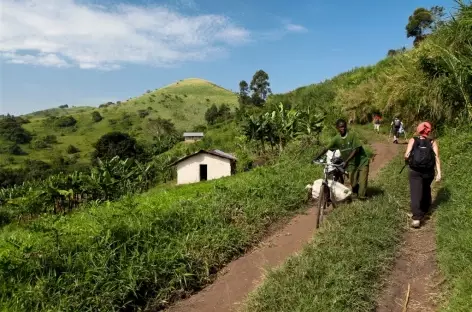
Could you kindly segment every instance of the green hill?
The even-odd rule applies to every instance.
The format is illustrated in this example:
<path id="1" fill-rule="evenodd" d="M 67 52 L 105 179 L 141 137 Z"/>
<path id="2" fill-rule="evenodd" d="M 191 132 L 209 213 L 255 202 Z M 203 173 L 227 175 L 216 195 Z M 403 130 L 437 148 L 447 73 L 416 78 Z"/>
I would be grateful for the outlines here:
<path id="1" fill-rule="evenodd" d="M 225 103 L 234 108 L 237 103 L 237 96 L 232 92 L 203 79 L 189 78 L 171 84 L 162 88 L 154 90 L 148 90 L 145 94 L 121 102 L 102 104 L 99 108 L 89 106 L 66 108 L 55 108 L 36 112 L 21 116 L 31 121 L 22 126 L 34 135 L 33 142 L 19 146 L 27 155 L 13 155 L 3 152 L 0 156 L 0 163 L 15 167 L 19 166 L 28 159 L 36 159 L 50 162 L 53 157 L 66 156 L 68 146 L 73 145 L 81 151 L 75 156 L 79 162 L 87 163 L 94 143 L 104 134 L 115 130 L 127 132 L 141 140 L 148 140 L 153 137 L 147 127 L 150 119 L 162 118 L 171 119 L 178 131 L 187 131 L 204 122 L 204 112 L 213 104 L 219 105 Z M 67 127 L 52 127 L 54 118 L 63 118 L 70 115 L 77 121 L 75 125 Z M 50 144 L 46 148 L 34 142 L 41 141 L 45 136 L 57 136 L 57 143 Z M 92 112 L 98 112 L 103 119 L 97 122 L 92 119 Z"/>

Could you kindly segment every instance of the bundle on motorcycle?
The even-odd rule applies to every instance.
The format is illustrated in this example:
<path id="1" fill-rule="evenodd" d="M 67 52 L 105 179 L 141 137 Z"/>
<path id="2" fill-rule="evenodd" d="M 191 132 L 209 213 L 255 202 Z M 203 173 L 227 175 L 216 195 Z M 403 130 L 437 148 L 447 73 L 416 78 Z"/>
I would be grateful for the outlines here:
<path id="1" fill-rule="evenodd" d="M 322 221 L 325 209 L 332 204 L 334 208 L 337 203 L 345 201 L 351 197 L 352 192 L 348 187 L 344 186 L 344 177 L 345 171 L 343 167 L 344 162 L 340 156 L 340 150 L 329 150 L 326 154 L 326 161 L 322 159 L 316 160 L 313 163 L 325 166 L 324 167 L 324 178 L 322 179 L 315 180 L 312 185 L 307 185 L 307 189 L 311 189 L 311 197 L 319 201 L 315 211 L 316 216 L 316 226 L 317 228 Z"/>

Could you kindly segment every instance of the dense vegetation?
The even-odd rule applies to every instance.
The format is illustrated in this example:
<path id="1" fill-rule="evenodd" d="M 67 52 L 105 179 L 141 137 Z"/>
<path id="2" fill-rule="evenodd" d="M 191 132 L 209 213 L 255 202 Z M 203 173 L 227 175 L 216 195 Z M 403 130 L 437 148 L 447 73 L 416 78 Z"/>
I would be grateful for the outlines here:
<path id="1" fill-rule="evenodd" d="M 472 174 L 472 167 L 462 165 L 472 163 L 472 154 L 470 150 L 472 146 L 472 128 L 470 127 L 457 130 L 448 130 L 441 142 L 441 155 L 443 163 L 443 172 L 447 173 L 447 178 L 438 190 L 436 202 L 437 212 L 437 233 L 438 257 L 440 268 L 447 281 L 447 293 L 443 311 L 468 311 L 472 310 L 472 266 L 472 211 L 469 206 L 472 201 L 472 189 L 469 178 Z"/>

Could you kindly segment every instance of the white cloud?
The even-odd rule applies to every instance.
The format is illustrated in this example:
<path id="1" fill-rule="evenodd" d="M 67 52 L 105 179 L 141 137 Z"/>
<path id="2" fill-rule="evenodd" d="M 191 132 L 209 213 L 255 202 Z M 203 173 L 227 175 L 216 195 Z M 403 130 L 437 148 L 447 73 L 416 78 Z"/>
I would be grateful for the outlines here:
<path id="1" fill-rule="evenodd" d="M 55 54 L 49 53 L 40 53 L 35 55 L 25 54 L 17 54 L 13 52 L 0 52 L 0 57 L 7 59 L 7 62 L 15 64 L 24 64 L 37 65 L 57 67 L 67 67 L 68 63 L 63 59 L 62 59 Z"/>
<path id="2" fill-rule="evenodd" d="M 285 29 L 290 32 L 306 32 L 307 30 L 304 26 L 296 24 L 288 23 L 285 25 Z"/>
<path id="3" fill-rule="evenodd" d="M 249 40 L 251 34 L 248 30 L 234 25 L 226 16 L 209 14 L 193 16 L 184 15 L 163 6 L 146 7 L 125 5 L 117 5 L 113 7 L 80 4 L 73 0 L 2 0 L 2 18 L 0 22 L 0 57 L 11 63 L 30 64 L 61 67 L 72 66 L 87 69 L 100 69 L 109 70 L 118 69 L 123 64 L 129 63 L 140 64 L 151 64 L 157 66 L 170 66 L 187 61 L 204 60 L 215 56 L 224 55 L 229 45 L 241 44 Z"/>

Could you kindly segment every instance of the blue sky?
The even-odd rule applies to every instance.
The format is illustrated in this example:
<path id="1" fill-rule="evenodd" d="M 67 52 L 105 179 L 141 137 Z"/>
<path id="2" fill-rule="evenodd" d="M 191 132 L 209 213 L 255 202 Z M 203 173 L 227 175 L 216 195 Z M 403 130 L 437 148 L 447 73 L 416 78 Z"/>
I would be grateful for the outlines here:
<path id="1" fill-rule="evenodd" d="M 257 69 L 264 69 L 269 75 L 273 92 L 285 92 L 307 84 L 315 83 L 357 66 L 373 64 L 382 59 L 390 48 L 410 47 L 412 39 L 406 39 L 404 27 L 414 8 L 441 5 L 450 10 L 455 6 L 453 0 L 405 0 L 389 1 L 367 0 L 354 1 L 340 0 L 301 0 L 295 1 L 273 0 L 218 0 L 135 0 L 97 0 L 93 1 L 73 0 L 1 0 L 3 7 L 0 36 L 0 114 L 10 113 L 17 115 L 64 104 L 96 106 L 107 101 L 124 100 L 184 78 L 195 77 L 206 79 L 236 92 L 240 79 L 250 80 Z"/>

